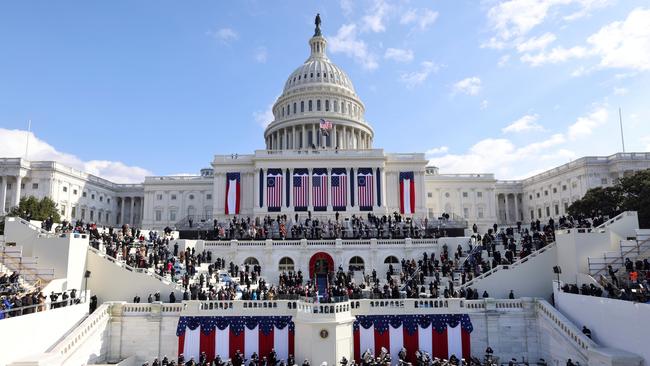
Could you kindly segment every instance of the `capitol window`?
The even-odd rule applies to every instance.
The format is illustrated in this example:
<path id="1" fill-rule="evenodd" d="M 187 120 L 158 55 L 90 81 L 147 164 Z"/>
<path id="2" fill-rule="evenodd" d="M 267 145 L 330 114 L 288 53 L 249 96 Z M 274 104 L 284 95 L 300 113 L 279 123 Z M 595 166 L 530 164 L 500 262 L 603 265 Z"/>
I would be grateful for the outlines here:
<path id="1" fill-rule="evenodd" d="M 566 185 L 562 185 L 562 190 L 565 191 L 567 190 L 567 186 Z"/>
<path id="2" fill-rule="evenodd" d="M 63 192 L 67 192 L 67 187 L 64 186 L 63 188 Z"/>
<path id="3" fill-rule="evenodd" d="M 427 196 L 428 198 L 432 198 L 432 192 L 427 192 Z"/>
<path id="4" fill-rule="evenodd" d="M 157 221 L 161 221 L 162 217 L 162 211 L 160 210 L 156 210 L 155 213 L 155 220 Z"/>
<path id="5" fill-rule="evenodd" d="M 484 217 L 484 209 L 481 207 L 479 207 L 478 210 L 478 218 L 481 219 Z"/>
<path id="6" fill-rule="evenodd" d="M 157 194 L 156 196 L 156 200 L 161 200 L 163 199 L 163 195 L 161 194 Z"/>
<path id="7" fill-rule="evenodd" d="M 554 186 L 553 191 L 554 194 L 557 193 L 557 188 L 555 187 Z"/>
<path id="8" fill-rule="evenodd" d="M 338 112 L 338 101 L 334 100 L 336 101 L 333 102 L 334 112 Z"/>
<path id="9" fill-rule="evenodd" d="M 244 260 L 244 264 L 251 265 L 259 265 L 259 261 L 254 257 L 249 257 Z"/>
<path id="10" fill-rule="evenodd" d="M 446 192 L 445 195 L 446 198 L 449 198 L 450 196 L 449 192 Z"/>
<path id="11" fill-rule="evenodd" d="M 399 260 L 394 256 L 389 256 L 385 258 L 384 263 L 385 264 L 398 264 L 399 262 Z"/>
<path id="12" fill-rule="evenodd" d="M 304 101 L 301 101 L 300 106 L 300 112 L 303 113 L 304 111 Z"/>
<path id="13" fill-rule="evenodd" d="M 312 112 L 311 111 L 313 110 L 312 101 L 313 100 L 309 100 L 308 103 L 308 111 Z"/>
<path id="14" fill-rule="evenodd" d="M 321 111 L 321 100 L 317 100 L 316 106 L 316 110 L 319 111 Z"/>
<path id="15" fill-rule="evenodd" d="M 194 199 L 194 195 L 192 194 L 190 194 L 189 197 L 190 200 L 193 200 Z"/>
<path id="16" fill-rule="evenodd" d="M 462 195 L 463 198 L 468 198 L 468 192 L 463 192 Z"/>
<path id="17" fill-rule="evenodd" d="M 170 197 L 171 200 L 176 200 L 177 198 L 176 194 L 172 194 Z"/>
<path id="18" fill-rule="evenodd" d="M 169 220 L 172 221 L 176 221 L 176 211 L 173 211 L 173 210 L 169 212 Z"/>
<path id="19" fill-rule="evenodd" d="M 85 197 L 83 198 L 87 197 L 87 192 L 84 191 L 82 194 L 82 197 Z"/>
<path id="20" fill-rule="evenodd" d="M 206 198 L 207 200 L 211 200 L 212 198 L 212 194 L 206 194 Z"/>
<path id="21" fill-rule="evenodd" d="M 478 198 L 482 198 L 482 192 L 477 192 L 477 196 Z"/>
<path id="22" fill-rule="evenodd" d="M 280 272 L 294 271 L 294 260 L 289 257 L 284 257 L 280 259 L 278 268 Z"/>
<path id="23" fill-rule="evenodd" d="M 73 195 L 77 195 L 78 192 L 75 188 L 73 191 Z"/>
<path id="24" fill-rule="evenodd" d="M 297 103 L 294 102 L 293 105 L 293 113 L 295 114 L 297 110 Z"/>
<path id="25" fill-rule="evenodd" d="M 325 111 L 329 111 L 330 103 L 329 105 L 329 100 L 325 100 Z"/>
<path id="26" fill-rule="evenodd" d="M 33 183 L 32 185 L 32 189 L 34 190 L 38 189 L 38 183 Z"/>
<path id="27" fill-rule="evenodd" d="M 365 266 L 364 262 L 362 258 L 358 256 L 355 256 L 350 259 L 349 265 L 349 269 L 353 271 L 363 271 L 365 267 Z"/>

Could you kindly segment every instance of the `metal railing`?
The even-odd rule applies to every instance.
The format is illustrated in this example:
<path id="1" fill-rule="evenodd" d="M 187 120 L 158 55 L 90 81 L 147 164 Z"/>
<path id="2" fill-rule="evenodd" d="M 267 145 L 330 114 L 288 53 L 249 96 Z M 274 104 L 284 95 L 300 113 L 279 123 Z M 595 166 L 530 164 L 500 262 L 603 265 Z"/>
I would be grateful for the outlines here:
<path id="1" fill-rule="evenodd" d="M 9 270 L 17 272 L 23 279 L 27 283 L 35 288 L 47 284 L 54 276 L 54 269 L 39 269 L 28 267 L 22 264 L 22 257 L 16 258 L 6 253 L 7 247 L 2 247 L 2 251 L 0 253 L 0 263 Z M 44 277 L 46 274 L 49 278 Z"/>
<path id="2" fill-rule="evenodd" d="M 520 265 L 556 246 L 556 242 L 552 242 L 537 250 L 533 251 L 528 255 L 516 261 L 511 264 L 505 265 L 499 265 L 467 282 L 460 287 L 465 288 L 475 285 L 479 280 L 489 277 L 500 270 L 506 270 L 511 269 Z"/>
<path id="3" fill-rule="evenodd" d="M 85 295 L 82 292 L 81 296 L 77 297 L 74 299 L 69 298 L 65 300 L 57 301 L 53 303 L 45 303 L 6 309 L 0 309 L 0 320 L 3 319 L 13 318 L 19 316 L 26 315 L 49 310 L 57 309 L 65 307 L 79 304 L 86 303 Z"/>
<path id="4" fill-rule="evenodd" d="M 171 281 L 164 277 L 159 275 L 154 272 L 149 270 L 149 268 L 139 268 L 133 267 L 129 265 L 123 261 L 113 257 L 93 247 L 89 246 L 88 249 L 93 252 L 111 262 L 129 271 L 137 273 L 141 273 L 157 279 L 158 280 L 166 284 L 172 285 L 177 290 L 182 292 L 183 290 L 182 286 L 175 282 Z"/>
<path id="5" fill-rule="evenodd" d="M 621 250 L 620 257 L 618 255 L 611 260 L 608 260 L 606 253 L 603 257 L 604 261 L 600 263 L 596 262 L 595 263 L 595 259 L 588 258 L 589 271 L 592 272 L 592 266 L 600 266 L 601 268 L 591 275 L 594 277 L 603 274 L 607 269 L 609 265 L 613 266 L 623 266 L 627 257 L 633 255 L 636 257 L 639 257 L 646 254 L 650 254 L 650 239 L 647 239 L 640 242 L 637 241 L 636 245 L 625 251 Z"/>

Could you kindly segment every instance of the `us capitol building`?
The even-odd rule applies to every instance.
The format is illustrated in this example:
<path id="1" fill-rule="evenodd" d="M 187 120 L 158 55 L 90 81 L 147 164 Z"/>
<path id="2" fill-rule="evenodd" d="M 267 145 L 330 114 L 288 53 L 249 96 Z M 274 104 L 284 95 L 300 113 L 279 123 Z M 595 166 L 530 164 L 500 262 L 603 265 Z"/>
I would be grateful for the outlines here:
<path id="1" fill-rule="evenodd" d="M 203 169 L 197 176 L 150 176 L 142 184 L 119 184 L 49 161 L 30 161 L 19 158 L 0 158 L 0 214 L 7 212 L 24 196 L 50 197 L 58 204 L 63 218 L 74 221 L 80 219 L 108 226 L 125 224 L 154 229 L 178 226 L 188 222 L 209 222 L 236 214 L 250 216 L 285 214 L 293 218 L 294 213 L 309 211 L 320 217 L 333 217 L 337 211 L 344 216 L 372 213 L 380 215 L 399 212 L 408 216 L 435 218 L 446 212 L 456 219 L 484 228 L 496 223 L 502 225 L 564 215 L 572 202 L 580 198 L 591 188 L 614 184 L 618 178 L 637 170 L 650 168 L 650 153 L 622 153 L 601 157 L 584 157 L 520 181 L 499 181 L 491 173 L 441 174 L 436 167 L 428 166 L 424 153 L 389 153 L 373 146 L 375 131 L 364 117 L 365 106 L 357 94 L 349 76 L 329 59 L 326 52 L 327 41 L 318 27 L 309 42 L 309 58 L 288 76 L 282 93 L 273 106 L 274 119 L 264 131 L 264 149 L 248 154 L 215 155 L 210 168 Z"/>

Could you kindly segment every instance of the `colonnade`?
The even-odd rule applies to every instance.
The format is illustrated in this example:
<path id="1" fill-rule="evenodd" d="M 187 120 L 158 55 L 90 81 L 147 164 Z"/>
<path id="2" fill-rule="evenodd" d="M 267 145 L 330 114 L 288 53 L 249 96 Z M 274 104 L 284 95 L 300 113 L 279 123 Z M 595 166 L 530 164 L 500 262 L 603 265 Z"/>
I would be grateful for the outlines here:
<path id="1" fill-rule="evenodd" d="M 0 189 L 0 214 L 4 214 L 9 212 L 12 207 L 16 207 L 19 205 L 22 186 L 21 187 L 23 176 L 19 175 L 13 176 L 6 175 L 8 176 L 1 176 Z M 7 206 L 7 202 L 8 184 L 11 184 L 11 195 L 12 199 Z"/>
<path id="2" fill-rule="evenodd" d="M 521 208 L 523 194 L 517 193 L 500 193 L 496 195 L 497 202 L 497 206 L 496 206 L 498 222 L 505 224 L 513 224 L 519 221 L 523 221 L 523 217 Z"/>
<path id="3" fill-rule="evenodd" d="M 141 225 L 143 219 L 144 213 L 144 197 L 140 196 L 125 196 L 121 197 L 117 197 L 117 201 L 119 208 L 119 218 L 116 218 L 116 224 L 119 225 L 128 224 L 132 226 L 137 226 Z M 128 206 L 128 215 L 125 219 L 125 206 Z M 136 202 L 140 203 L 139 204 L 136 211 Z"/>
<path id="4" fill-rule="evenodd" d="M 304 149 L 313 147 L 320 148 L 359 149 L 368 149 L 372 147 L 372 136 L 367 132 L 357 128 L 344 126 L 334 125 L 328 136 L 322 133 L 319 122 L 312 124 L 305 124 L 292 126 L 284 128 L 280 128 L 270 133 L 266 138 L 266 146 L 268 150 L 277 150 Z"/>

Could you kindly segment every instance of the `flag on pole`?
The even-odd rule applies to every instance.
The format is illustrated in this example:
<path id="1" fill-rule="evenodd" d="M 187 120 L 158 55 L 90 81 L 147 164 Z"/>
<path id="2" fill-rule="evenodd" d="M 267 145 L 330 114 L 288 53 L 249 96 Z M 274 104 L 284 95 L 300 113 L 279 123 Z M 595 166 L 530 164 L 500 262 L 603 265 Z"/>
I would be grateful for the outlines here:
<path id="1" fill-rule="evenodd" d="M 331 176 L 331 187 L 332 205 L 334 211 L 345 211 L 347 204 L 347 186 L 348 188 L 347 173 L 344 168 L 333 168 Z"/>
<path id="2" fill-rule="evenodd" d="M 373 176 L 371 168 L 359 168 L 357 175 L 357 183 L 358 199 L 360 210 L 364 211 L 368 211 L 372 210 L 373 204 Z"/>
<path id="3" fill-rule="evenodd" d="M 239 171 L 234 173 L 226 173 L 226 191 L 225 214 L 230 215 L 234 214 L 236 215 L 240 213 L 240 175 Z"/>
<path id="4" fill-rule="evenodd" d="M 178 353 L 184 355 L 185 360 L 193 359 L 198 362 L 201 353 L 205 351 L 208 363 L 212 361 L 218 354 L 224 362 L 234 357 L 239 350 L 248 360 L 253 353 L 257 353 L 260 359 L 267 356 L 274 349 L 279 359 L 287 359 L 289 355 L 295 355 L 294 344 L 294 324 L 290 316 L 234 316 L 230 317 L 216 316 L 181 316 L 177 327 L 178 345 Z"/>
<path id="5" fill-rule="evenodd" d="M 268 169 L 267 174 L 267 206 L 269 212 L 276 212 L 280 211 L 282 203 L 282 184 L 283 178 L 281 169 Z"/>
<path id="6" fill-rule="evenodd" d="M 400 213 L 405 214 L 415 214 L 415 191 L 414 174 L 411 170 L 411 172 L 400 172 L 399 179 L 400 201 Z"/>
<path id="7" fill-rule="evenodd" d="M 463 358 L 469 359 L 471 355 L 470 340 L 473 327 L 468 314 L 442 314 L 440 315 L 375 315 L 357 316 L 357 320 L 353 324 L 353 333 L 354 355 L 355 360 L 360 360 L 363 354 L 369 349 L 374 356 L 380 355 L 382 347 L 389 351 L 392 360 L 397 360 L 399 351 L 404 347 L 407 352 L 407 361 L 416 364 L 415 350 L 426 351 L 432 356 L 447 359 L 454 355 L 459 359 Z"/>
<path id="8" fill-rule="evenodd" d="M 309 205 L 309 175 L 307 169 L 294 169 L 293 180 L 293 206 L 296 211 L 306 211 Z"/>
<path id="9" fill-rule="evenodd" d="M 321 168 L 314 168 L 312 171 L 312 204 L 315 211 L 326 211 L 328 203 L 327 186 L 327 169 Z"/>
<path id="10" fill-rule="evenodd" d="M 320 119 L 320 129 L 325 131 L 328 132 L 333 129 L 333 123 L 324 119 Z"/>

